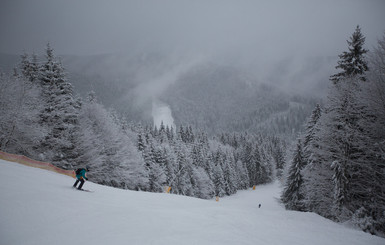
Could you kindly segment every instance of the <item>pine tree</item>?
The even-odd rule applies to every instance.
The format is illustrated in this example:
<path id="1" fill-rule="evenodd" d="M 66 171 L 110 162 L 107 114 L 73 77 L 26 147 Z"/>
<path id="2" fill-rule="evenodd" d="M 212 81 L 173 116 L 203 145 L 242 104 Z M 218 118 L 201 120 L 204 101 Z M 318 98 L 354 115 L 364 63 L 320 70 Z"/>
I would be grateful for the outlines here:
<path id="1" fill-rule="evenodd" d="M 303 180 L 301 172 L 306 163 L 304 160 L 303 155 L 302 145 L 300 140 L 298 140 L 294 156 L 292 161 L 290 167 L 284 190 L 281 198 L 287 209 L 303 211 L 304 209 L 302 202 L 304 198 L 301 188 L 303 184 Z"/>
<path id="2" fill-rule="evenodd" d="M 347 192 L 346 194 L 348 184 L 348 180 L 346 172 L 346 167 L 341 165 L 341 163 L 337 160 L 336 160 L 332 163 L 331 167 L 334 172 L 334 174 L 332 178 L 334 185 L 334 205 L 335 211 L 337 216 L 341 216 L 344 211 L 343 212 L 344 206 L 345 205 L 350 201 L 348 200 L 347 199 Z"/>
<path id="3" fill-rule="evenodd" d="M 214 187 L 213 183 L 206 172 L 202 167 L 196 167 L 192 169 L 194 170 L 193 171 L 194 187 L 193 185 L 195 195 L 196 197 L 206 199 L 212 198 L 214 195 Z"/>
<path id="4" fill-rule="evenodd" d="M 374 118 L 369 112 L 365 100 L 361 99 L 362 87 L 368 83 L 362 83 L 359 77 L 351 77 L 340 81 L 331 88 L 328 96 L 328 100 L 324 111 L 314 129 L 314 136 L 308 145 L 306 150 L 308 158 L 308 164 L 304 170 L 304 177 L 306 192 L 306 200 L 309 210 L 316 212 L 324 216 L 344 221 L 350 218 L 353 213 L 361 207 L 367 205 L 374 195 L 366 189 L 376 185 L 372 180 L 376 178 L 374 173 L 378 171 L 375 167 L 375 163 L 372 142 L 368 136 L 370 130 L 368 127 Z"/>
<path id="5" fill-rule="evenodd" d="M 178 146 L 175 150 L 176 159 L 173 177 L 169 184 L 171 185 L 172 189 L 172 193 L 184 195 L 189 195 L 191 190 L 192 190 L 191 175 L 192 174 L 191 167 L 188 160 L 186 156 L 186 152 L 187 150 L 183 144 L 180 141 Z"/>
<path id="6" fill-rule="evenodd" d="M 365 38 L 362 34 L 359 26 L 357 26 L 355 31 L 347 42 L 349 47 L 348 48 L 348 52 L 344 51 L 341 55 L 339 55 L 340 60 L 338 62 L 337 69 L 341 69 L 343 71 L 331 76 L 330 79 L 334 84 L 338 83 L 342 79 L 344 79 L 355 76 L 358 76 L 360 80 L 364 81 L 366 80 L 365 73 L 368 69 L 368 65 L 365 59 L 365 54 L 369 51 L 364 48 Z"/>
<path id="7" fill-rule="evenodd" d="M 281 145 L 278 145 L 276 151 L 275 149 L 274 158 L 276 165 L 275 163 L 277 173 L 276 174 L 279 179 L 282 176 L 284 167 L 285 167 L 285 163 L 284 150 Z"/>
<path id="8" fill-rule="evenodd" d="M 221 197 L 225 195 L 225 183 L 223 173 L 223 171 L 219 163 L 214 166 L 213 173 L 213 182 L 214 186 L 215 196 Z"/>
<path id="9" fill-rule="evenodd" d="M 319 104 L 317 104 L 312 112 L 312 113 L 306 125 L 306 132 L 304 140 L 304 149 L 308 148 L 307 147 L 313 139 L 314 138 L 315 130 L 315 126 L 317 123 L 320 117 L 322 112 Z"/>
<path id="10" fill-rule="evenodd" d="M 142 135 L 142 131 L 141 130 L 138 134 L 137 145 L 139 151 L 143 152 L 145 148 L 145 143 Z"/>
<path id="11" fill-rule="evenodd" d="M 39 66 L 37 58 L 38 57 L 34 54 L 33 53 L 32 60 L 29 59 L 29 55 L 25 53 L 21 56 L 21 61 L 19 67 L 21 71 L 21 72 L 26 79 L 33 83 L 37 82 L 37 81 L 39 77 Z"/>
<path id="12" fill-rule="evenodd" d="M 363 105 L 357 99 L 357 94 L 360 90 L 360 85 L 358 81 L 366 81 L 366 77 L 365 73 L 368 69 L 364 54 L 368 51 L 363 48 L 365 38 L 361 33 L 358 25 L 349 42 L 349 52 L 344 52 L 340 57 L 337 68 L 344 70 L 330 78 L 334 85 L 330 90 L 328 98 L 328 103 L 324 113 L 320 117 L 316 111 L 314 111 L 310 120 L 305 138 L 305 157 L 308 165 L 303 169 L 306 192 L 306 203 L 309 210 L 314 211 L 326 217 L 335 217 L 340 215 L 333 212 L 330 208 L 336 202 L 341 210 L 341 205 L 350 206 L 350 197 L 355 196 L 351 178 L 355 176 L 354 172 L 361 168 L 359 164 L 355 164 L 359 158 L 362 158 L 362 150 L 358 142 L 362 142 L 360 134 L 363 130 L 359 123 L 365 112 Z M 342 176 L 344 176 L 350 181 L 344 181 Z M 335 162 L 333 170 L 330 163 Z M 335 195 L 330 195 L 335 191 L 339 193 Z M 347 209 L 355 209 L 351 207 Z"/>
<path id="13" fill-rule="evenodd" d="M 253 158 L 252 147 L 251 143 L 247 142 L 244 146 L 241 154 L 241 160 L 245 165 L 247 170 L 249 182 L 249 187 L 251 187 L 254 185 L 256 185 L 255 180 L 256 182 L 256 174 L 255 163 L 253 162 Z"/>
<path id="14" fill-rule="evenodd" d="M 40 116 L 41 124 L 47 129 L 48 133 L 45 140 L 41 142 L 41 146 L 44 150 L 43 156 L 43 160 L 52 162 L 60 167 L 69 168 L 71 167 L 69 161 L 72 158 L 76 158 L 76 156 L 72 156 L 75 147 L 74 140 L 72 137 L 73 132 L 76 131 L 80 106 L 79 101 L 74 98 L 72 85 L 67 80 L 65 71 L 60 61 L 59 62 L 53 53 L 53 50 L 48 43 L 46 50 L 46 62 L 40 67 L 39 74 L 39 79 L 42 90 L 42 97 L 45 103 L 44 108 L 41 112 Z"/>
<path id="15" fill-rule="evenodd" d="M 231 195 L 235 193 L 236 193 L 236 184 L 237 186 L 236 180 L 237 180 L 235 171 L 234 166 L 234 160 L 231 155 L 232 154 L 226 153 L 224 156 L 225 159 L 224 160 L 222 167 L 223 171 L 223 175 L 225 183 L 225 191 L 227 195 Z"/>
<path id="16" fill-rule="evenodd" d="M 256 184 L 254 185 L 263 184 L 263 178 L 262 174 L 263 174 L 261 158 L 260 154 L 260 150 L 257 144 L 254 150 L 253 157 L 253 159 L 256 173 L 254 183 Z"/>
<path id="17" fill-rule="evenodd" d="M 385 215 L 383 207 L 385 207 L 385 188 L 382 180 L 385 179 L 385 157 L 384 153 L 385 137 L 385 102 L 385 34 L 382 39 L 378 41 L 378 45 L 371 54 L 370 59 L 370 70 L 367 75 L 367 82 L 360 84 L 357 99 L 361 105 L 360 115 L 362 115 L 360 119 L 357 123 L 359 130 L 357 135 L 353 142 L 358 145 L 360 150 L 354 156 L 353 174 L 355 181 L 349 179 L 351 187 L 357 190 L 352 193 L 352 209 L 355 210 L 352 219 L 357 224 L 364 230 L 373 234 L 379 231 L 385 234 Z"/>

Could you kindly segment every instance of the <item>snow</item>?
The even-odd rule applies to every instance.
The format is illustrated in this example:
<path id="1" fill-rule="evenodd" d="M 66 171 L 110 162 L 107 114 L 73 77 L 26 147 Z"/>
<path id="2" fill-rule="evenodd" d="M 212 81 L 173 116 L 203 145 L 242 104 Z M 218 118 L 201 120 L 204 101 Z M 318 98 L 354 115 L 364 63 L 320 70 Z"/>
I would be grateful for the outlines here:
<path id="1" fill-rule="evenodd" d="M 337 245 L 341 244 L 358 245 L 385 244 L 385 239 L 375 236 L 338 224 L 312 213 L 304 213 L 285 210 L 277 201 L 280 191 L 278 183 L 258 187 L 254 190 L 239 191 L 236 195 L 220 199 L 218 203 L 214 200 L 205 200 L 162 193 L 151 193 L 122 190 L 86 182 L 84 188 L 94 191 L 93 193 L 77 191 L 71 187 L 75 180 L 70 177 L 47 171 L 0 160 L 0 244 L 34 244 L 38 245 L 53 244 L 141 244 L 197 244 L 201 245 L 210 244 L 254 244 L 297 244 L 320 244 Z M 258 204 L 263 205 L 259 209 Z"/>

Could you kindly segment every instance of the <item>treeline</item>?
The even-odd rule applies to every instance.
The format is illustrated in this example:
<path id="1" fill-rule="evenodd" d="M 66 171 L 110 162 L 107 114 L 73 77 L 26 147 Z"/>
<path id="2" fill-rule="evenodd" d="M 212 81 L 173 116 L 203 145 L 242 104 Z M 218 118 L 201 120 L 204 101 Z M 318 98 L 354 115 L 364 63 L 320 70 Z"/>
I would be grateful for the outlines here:
<path id="1" fill-rule="evenodd" d="M 206 133 L 201 131 L 196 132 L 190 127 L 180 126 L 177 132 L 162 125 L 159 129 L 137 128 L 133 130 L 138 132 L 138 149 L 142 154 L 149 173 L 149 191 L 160 192 L 164 186 L 171 186 L 171 193 L 206 198 L 210 198 L 214 196 L 221 196 L 234 194 L 237 190 L 244 189 L 260 184 L 268 183 L 274 180 L 277 173 L 281 173 L 284 166 L 285 143 L 277 138 L 269 138 L 259 135 L 237 134 L 223 134 L 219 137 L 209 139 Z"/>
<path id="2" fill-rule="evenodd" d="M 210 137 L 202 130 L 194 129 L 190 126 L 179 126 L 177 130 L 162 125 L 160 129 L 131 123 L 113 110 L 106 109 L 97 99 L 95 93 L 90 92 L 85 99 L 77 97 L 60 60 L 55 56 L 52 48 L 48 44 L 43 62 L 34 55 L 22 54 L 20 64 L 11 75 L 2 74 L 0 78 L 0 150 L 12 153 L 22 154 L 38 160 L 50 162 L 59 167 L 66 169 L 75 169 L 86 165 L 90 167 L 89 177 L 93 182 L 126 189 L 162 192 L 166 186 L 171 186 L 171 193 L 204 198 L 211 198 L 217 196 L 231 195 L 240 189 L 245 189 L 254 185 L 271 182 L 277 174 L 281 175 L 284 164 L 286 144 L 278 138 L 252 134 L 224 134 L 217 137 Z"/>
<path id="3" fill-rule="evenodd" d="M 286 208 L 294 210 L 315 212 L 325 217 L 341 222 L 351 223 L 370 233 L 384 236 L 385 232 L 385 98 L 385 37 L 378 42 L 378 47 L 370 54 L 368 63 L 366 56 L 367 50 L 363 48 L 365 38 L 358 27 L 348 42 L 350 50 L 340 55 L 340 60 L 337 67 L 340 72 L 330 77 L 332 82 L 325 106 L 316 106 L 308 121 L 305 133 L 301 136 L 293 153 L 293 158 L 289 167 L 288 176 L 282 198 Z"/>

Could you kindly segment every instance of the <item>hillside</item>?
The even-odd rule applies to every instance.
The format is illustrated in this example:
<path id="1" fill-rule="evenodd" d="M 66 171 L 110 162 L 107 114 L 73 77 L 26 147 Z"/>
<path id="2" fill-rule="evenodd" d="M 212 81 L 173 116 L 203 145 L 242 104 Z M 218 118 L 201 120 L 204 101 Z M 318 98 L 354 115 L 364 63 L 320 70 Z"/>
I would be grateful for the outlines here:
<path id="1" fill-rule="evenodd" d="M 73 244 L 77 243 L 88 244 L 141 244 L 222 244 L 266 244 L 296 244 L 365 245 L 384 244 L 385 239 L 337 224 L 312 213 L 303 213 L 285 210 L 277 201 L 280 191 L 278 183 L 258 187 L 254 190 L 240 191 L 235 195 L 221 199 L 217 202 L 213 200 L 203 200 L 176 195 L 135 192 L 107 187 L 87 182 L 84 187 L 95 192 L 91 193 L 74 190 L 71 186 L 74 180 L 67 176 L 0 160 L 0 243 L 9 245 L 16 244 Z M 258 203 L 263 206 L 258 209 Z"/>
<path id="2" fill-rule="evenodd" d="M 278 85 L 278 81 L 268 83 L 259 81 L 256 76 L 239 68 L 214 64 L 207 64 L 190 70 L 181 76 L 176 84 L 170 87 L 161 97 L 171 108 L 176 122 L 186 125 L 192 125 L 198 128 L 202 128 L 211 133 L 234 132 L 263 132 L 271 135 L 296 136 L 302 129 L 305 120 L 309 115 L 317 100 L 306 96 L 297 96 Z"/>
<path id="3" fill-rule="evenodd" d="M 67 71 L 68 80 L 74 87 L 76 93 L 83 97 L 92 90 L 96 92 L 97 97 L 100 102 L 109 108 L 113 108 L 126 116 L 129 120 L 146 124 L 153 122 L 152 113 L 152 106 L 154 101 L 161 101 L 169 106 L 176 125 L 191 125 L 195 127 L 204 129 L 210 134 L 239 131 L 264 132 L 292 137 L 296 137 L 314 106 L 325 95 L 329 76 L 336 59 L 332 57 L 311 57 L 300 59 L 289 57 L 268 64 L 240 61 L 231 56 L 219 57 L 202 57 L 198 55 L 179 55 L 156 53 L 137 53 L 133 52 L 124 54 L 111 54 L 87 56 L 61 56 L 63 64 Z M 19 56 L 4 55 L 0 54 L 0 71 L 11 72 L 20 60 Z M 300 106 L 292 107 L 293 102 Z"/>

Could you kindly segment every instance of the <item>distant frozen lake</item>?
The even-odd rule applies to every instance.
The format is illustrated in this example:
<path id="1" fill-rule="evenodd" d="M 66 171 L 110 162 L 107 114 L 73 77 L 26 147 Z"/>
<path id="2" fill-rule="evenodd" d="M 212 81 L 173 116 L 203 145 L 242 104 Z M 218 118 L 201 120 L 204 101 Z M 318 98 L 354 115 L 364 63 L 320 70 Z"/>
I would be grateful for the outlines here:
<path id="1" fill-rule="evenodd" d="M 154 100 L 152 104 L 152 113 L 154 124 L 158 129 L 163 121 L 163 123 L 166 127 L 167 125 L 170 127 L 172 126 L 175 130 L 174 118 L 173 120 L 172 113 L 170 107 L 166 104 L 160 101 L 156 100 Z"/>

